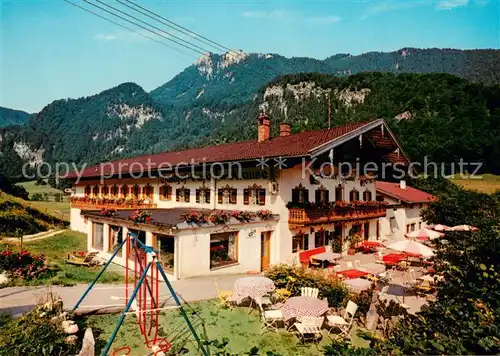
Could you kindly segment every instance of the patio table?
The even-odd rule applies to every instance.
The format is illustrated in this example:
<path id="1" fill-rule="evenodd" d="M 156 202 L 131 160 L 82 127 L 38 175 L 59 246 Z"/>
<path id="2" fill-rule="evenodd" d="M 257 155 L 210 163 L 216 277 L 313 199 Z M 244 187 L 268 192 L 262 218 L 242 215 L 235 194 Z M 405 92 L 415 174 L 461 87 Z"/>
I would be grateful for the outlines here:
<path id="1" fill-rule="evenodd" d="M 369 274 L 368 272 L 356 269 L 347 269 L 349 270 L 345 270 L 336 272 L 338 274 L 336 275 L 341 275 L 345 278 L 348 279 L 352 279 L 359 278 L 363 276 L 365 276 Z"/>
<path id="2" fill-rule="evenodd" d="M 364 290 L 370 289 L 372 285 L 372 282 L 368 281 L 369 280 L 358 278 L 354 278 L 356 279 L 351 279 L 347 280 L 344 282 L 351 290 L 356 292 L 360 292 Z"/>
<path id="3" fill-rule="evenodd" d="M 262 297 L 267 294 L 274 291 L 275 287 L 274 282 L 270 279 L 266 277 L 260 276 L 254 276 L 250 277 L 246 277 L 240 278 L 235 281 L 234 289 L 234 293 L 239 299 L 243 299 L 249 297 L 255 300 Z"/>
<path id="4" fill-rule="evenodd" d="M 321 316 L 326 313 L 329 309 L 328 303 L 327 299 L 321 299 L 309 297 L 296 296 L 288 299 L 285 303 L 283 307 L 283 315 L 285 321 L 289 320 L 293 318 L 299 318 L 305 316 L 310 316 L 317 317 Z"/>
<path id="5" fill-rule="evenodd" d="M 382 258 L 385 264 L 390 265 L 394 265 L 398 263 L 400 261 L 406 258 L 407 258 L 407 254 L 397 253 L 392 253 L 384 256 Z"/>
<path id="6" fill-rule="evenodd" d="M 330 252 L 331 251 L 327 251 L 322 253 L 311 256 L 311 260 L 312 259 L 318 260 L 324 262 L 335 263 L 336 261 L 337 260 L 342 258 L 342 254 L 338 253 Z"/>
<path id="7" fill-rule="evenodd" d="M 385 272 L 386 269 L 384 265 L 379 264 L 375 263 L 368 263 L 361 265 L 360 270 L 362 270 L 374 275 L 377 275 L 381 273 Z"/>

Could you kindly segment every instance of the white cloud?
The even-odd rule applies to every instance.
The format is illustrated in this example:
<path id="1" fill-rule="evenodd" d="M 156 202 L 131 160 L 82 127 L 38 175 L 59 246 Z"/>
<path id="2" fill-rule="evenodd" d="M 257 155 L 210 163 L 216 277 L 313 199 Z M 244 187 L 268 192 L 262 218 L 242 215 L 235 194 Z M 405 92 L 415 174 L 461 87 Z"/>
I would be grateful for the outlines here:
<path id="1" fill-rule="evenodd" d="M 243 16 L 249 18 L 261 18 L 280 19 L 286 16 L 286 11 L 282 10 L 273 10 L 271 11 L 246 11 L 242 13 Z"/>
<path id="2" fill-rule="evenodd" d="M 98 34 L 93 37 L 94 40 L 109 41 L 116 40 L 117 38 L 116 34 Z"/>
<path id="3" fill-rule="evenodd" d="M 469 2 L 469 0 L 442 0 L 438 2 L 437 7 L 439 9 L 446 10 L 450 10 L 454 8 L 465 6 L 467 6 Z"/>
<path id="4" fill-rule="evenodd" d="M 341 17 L 337 16 L 318 16 L 316 17 L 312 17 L 306 18 L 306 22 L 314 24 L 332 24 L 341 21 Z"/>
<path id="5" fill-rule="evenodd" d="M 372 2 L 371 6 L 367 7 L 364 13 L 360 18 L 365 19 L 369 17 L 378 15 L 383 13 L 395 11 L 412 8 L 419 6 L 425 5 L 429 3 L 428 1 L 416 0 L 405 2 L 400 0 L 398 1 L 382 1 Z"/>

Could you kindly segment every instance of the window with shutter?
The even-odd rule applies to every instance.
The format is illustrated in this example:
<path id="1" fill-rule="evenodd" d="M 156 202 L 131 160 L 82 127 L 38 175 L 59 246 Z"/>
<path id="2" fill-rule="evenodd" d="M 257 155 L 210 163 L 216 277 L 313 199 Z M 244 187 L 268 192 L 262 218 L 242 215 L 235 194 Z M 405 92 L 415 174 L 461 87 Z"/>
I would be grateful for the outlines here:
<path id="1" fill-rule="evenodd" d="M 249 189 L 244 189 L 243 193 L 244 197 L 244 205 L 249 205 Z"/>
<path id="2" fill-rule="evenodd" d="M 91 187 L 88 185 L 87 185 L 84 190 L 84 193 L 85 197 L 89 197 L 91 194 Z"/>
<path id="3" fill-rule="evenodd" d="M 180 201 L 181 189 L 176 189 L 176 201 L 178 202 Z"/>
<path id="4" fill-rule="evenodd" d="M 210 189 L 206 189 L 205 192 L 205 203 L 209 204 L 210 202 Z"/>
<path id="5" fill-rule="evenodd" d="M 190 189 L 185 189 L 184 192 L 184 201 L 186 202 L 190 202 Z"/>
<path id="6" fill-rule="evenodd" d="M 99 195 L 99 187 L 96 185 L 95 185 L 92 190 L 92 193 L 93 197 L 97 198 Z"/>
<path id="7" fill-rule="evenodd" d="M 343 187 L 341 186 L 337 186 L 335 190 L 335 201 L 342 201 L 343 199 Z"/>
<path id="8" fill-rule="evenodd" d="M 124 198 L 128 197 L 130 193 L 130 189 L 127 185 L 123 185 L 122 188 L 122 195 Z"/>
<path id="9" fill-rule="evenodd" d="M 259 189 L 259 205 L 265 205 L 266 201 L 266 193 L 265 189 Z"/>
<path id="10" fill-rule="evenodd" d="M 237 189 L 231 189 L 230 204 L 236 204 L 237 202 Z"/>
<path id="11" fill-rule="evenodd" d="M 195 202 L 196 200 L 196 203 L 200 203 L 201 199 L 201 193 L 200 189 L 196 189 L 195 194 L 196 198 Z"/>
<path id="12" fill-rule="evenodd" d="M 222 204 L 223 202 L 223 193 L 224 195 L 223 189 L 218 189 L 218 204 Z"/>

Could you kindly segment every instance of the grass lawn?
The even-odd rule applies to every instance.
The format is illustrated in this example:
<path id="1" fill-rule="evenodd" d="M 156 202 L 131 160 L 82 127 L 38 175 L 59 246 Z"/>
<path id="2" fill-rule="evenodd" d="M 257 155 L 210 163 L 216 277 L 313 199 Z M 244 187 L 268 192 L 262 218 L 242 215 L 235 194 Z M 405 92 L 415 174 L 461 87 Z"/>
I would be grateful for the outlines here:
<path id="1" fill-rule="evenodd" d="M 257 347 L 260 355 L 264 355 L 268 351 L 272 351 L 277 354 L 285 356 L 292 355 L 310 356 L 317 355 L 323 355 L 322 347 L 331 343 L 326 331 L 318 347 L 312 343 L 300 344 L 296 335 L 281 328 L 279 334 L 270 331 L 260 334 L 260 319 L 256 310 L 249 315 L 249 308 L 240 307 L 232 310 L 220 308 L 215 300 L 191 303 L 191 307 L 204 321 L 205 333 L 202 324 L 196 327 L 198 334 L 205 340 L 221 340 L 226 337 L 230 340 L 225 349 L 235 355 L 242 355 L 253 347 Z M 140 335 L 135 315 L 129 314 L 126 318 L 114 342 L 112 350 L 126 346 L 131 347 L 132 351 L 131 355 L 147 355 L 149 350 L 144 345 L 143 337 Z M 99 331 L 99 335 L 93 334 L 96 338 L 96 353 L 99 353 L 106 344 L 119 318 L 119 314 L 109 314 L 107 315 L 94 315 L 87 318 L 87 325 Z M 178 311 L 168 310 L 170 311 L 162 311 L 160 318 L 160 335 L 170 341 L 179 328 L 185 325 Z M 354 328 L 351 332 L 352 336 L 352 343 L 357 346 L 368 347 L 368 342 L 357 337 Z M 185 346 L 188 351 L 185 355 L 197 355 L 195 346 L 188 342 Z M 192 322 L 196 325 L 195 320 L 200 320 L 195 317 L 191 317 Z M 218 350 L 211 346 L 211 354 Z M 174 347 L 176 346 L 175 341 L 182 337 L 174 338 Z M 181 335 L 189 335 L 185 333 Z"/>
<path id="2" fill-rule="evenodd" d="M 464 177 L 457 175 L 452 178 L 452 181 L 456 184 L 462 187 L 470 190 L 474 190 L 490 194 L 500 190 L 500 176 L 491 174 L 482 174 L 480 179 L 476 178 Z"/>
<path id="3" fill-rule="evenodd" d="M 17 184 L 25 188 L 27 192 L 31 195 L 35 193 L 37 193 L 44 194 L 42 193 L 53 194 L 62 193 L 62 191 L 54 188 L 49 185 L 50 184 L 42 185 L 35 185 L 36 181 L 28 181 L 30 182 L 25 182 L 19 183 Z"/>
<path id="4" fill-rule="evenodd" d="M 75 251 L 86 250 L 86 235 L 69 230 L 58 235 L 31 242 L 24 243 L 23 247 L 34 253 L 42 253 L 46 256 L 51 272 L 43 277 L 29 281 L 25 280 L 13 280 L 10 285 L 72 285 L 80 283 L 90 283 L 94 278 L 101 267 L 88 267 L 65 264 L 68 253 Z M 124 277 L 118 272 L 110 271 L 104 273 L 100 279 L 100 283 L 123 283 Z M 11 244 L 13 249 L 19 249 L 19 245 L 15 244 Z M 0 251 L 5 243 L 0 241 Z"/>
<path id="5" fill-rule="evenodd" d="M 37 209 L 45 213 L 56 217 L 62 220 L 70 221 L 70 205 L 68 201 L 58 202 L 51 201 L 47 202 L 41 201 L 24 201 L 24 204 Z"/>

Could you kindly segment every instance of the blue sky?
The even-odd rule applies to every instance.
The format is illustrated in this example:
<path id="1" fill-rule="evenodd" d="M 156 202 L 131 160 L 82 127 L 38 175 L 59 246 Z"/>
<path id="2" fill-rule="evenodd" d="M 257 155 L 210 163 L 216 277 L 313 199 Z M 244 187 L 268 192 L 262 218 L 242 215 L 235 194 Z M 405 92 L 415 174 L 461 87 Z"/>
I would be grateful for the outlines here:
<path id="1" fill-rule="evenodd" d="M 500 48 L 499 0 L 445 0 L 301 1 L 241 1 L 137 0 L 137 3 L 228 47 L 248 52 L 277 53 L 287 56 L 307 56 L 321 59 L 337 53 L 359 54 L 369 51 L 390 51 L 405 47 Z M 149 91 L 165 83 L 195 60 L 198 54 L 184 55 L 126 30 L 74 7 L 61 0 L 0 0 L 1 12 L 1 78 L 0 105 L 32 112 L 38 111 L 54 100 L 62 98 L 88 96 L 127 81 L 133 81 Z M 116 7 L 125 8 L 113 0 L 102 0 Z M 71 0 L 89 8 L 93 8 L 79 0 Z"/>

